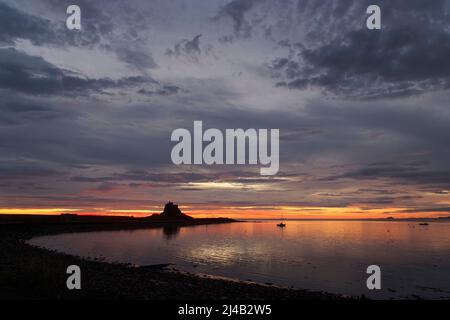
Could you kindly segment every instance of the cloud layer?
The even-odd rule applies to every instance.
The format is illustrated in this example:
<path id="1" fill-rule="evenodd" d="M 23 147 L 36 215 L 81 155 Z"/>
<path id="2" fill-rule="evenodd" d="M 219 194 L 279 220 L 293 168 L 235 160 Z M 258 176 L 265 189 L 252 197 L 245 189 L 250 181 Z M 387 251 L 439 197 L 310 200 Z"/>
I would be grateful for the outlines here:
<path id="1" fill-rule="evenodd" d="M 347 208 L 349 214 L 356 209 L 390 213 L 395 210 L 403 214 L 448 213 L 450 183 L 448 138 L 450 134 L 449 86 L 450 82 L 450 1 L 378 1 L 382 11 L 382 31 L 370 31 L 365 28 L 367 1 L 249 0 L 182 1 L 78 1 L 82 11 L 82 31 L 70 31 L 65 28 L 65 2 L 49 0 L 29 1 L 0 0 L 0 188 L 2 208 L 41 207 L 77 208 L 85 212 L 119 209 L 146 209 L 170 199 L 200 208 L 258 207 L 262 211 L 288 206 L 301 215 L 311 208 Z M 193 120 L 202 120 L 205 126 L 217 128 L 280 128 L 280 175 L 270 178 L 259 176 L 258 166 L 177 167 L 170 162 L 170 133 L 177 128 L 192 129 Z"/>

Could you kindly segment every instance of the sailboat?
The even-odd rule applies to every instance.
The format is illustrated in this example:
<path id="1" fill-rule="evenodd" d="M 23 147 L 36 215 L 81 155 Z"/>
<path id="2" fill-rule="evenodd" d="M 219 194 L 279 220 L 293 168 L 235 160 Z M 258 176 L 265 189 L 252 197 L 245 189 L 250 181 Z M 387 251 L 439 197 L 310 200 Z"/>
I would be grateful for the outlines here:
<path id="1" fill-rule="evenodd" d="M 283 222 L 282 220 L 278 225 L 277 223 L 277 227 L 283 228 L 287 226 L 286 225 L 283 221 L 284 221 L 284 214 L 282 218 Z"/>

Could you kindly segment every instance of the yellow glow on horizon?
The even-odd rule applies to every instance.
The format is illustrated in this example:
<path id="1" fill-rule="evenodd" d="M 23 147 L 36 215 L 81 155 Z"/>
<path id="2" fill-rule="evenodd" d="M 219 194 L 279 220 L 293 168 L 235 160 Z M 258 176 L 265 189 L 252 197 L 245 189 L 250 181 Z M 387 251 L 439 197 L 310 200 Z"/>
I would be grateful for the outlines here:
<path id="1" fill-rule="evenodd" d="M 0 214 L 58 214 L 68 212 L 75 212 L 80 211 L 80 209 L 66 208 L 0 208 Z"/>
<path id="2" fill-rule="evenodd" d="M 359 219 L 382 218 L 390 217 L 399 218 L 436 217 L 448 215 L 446 212 L 432 211 L 433 210 L 413 213 L 407 212 L 408 208 L 401 207 L 369 209 L 357 206 L 347 207 L 281 206 L 230 206 L 195 205 L 191 204 L 185 206 L 181 204 L 180 208 L 183 212 L 197 218 L 220 217 L 226 217 L 238 219 L 343 219 Z M 63 213 L 74 213 L 82 215 L 98 215 L 145 216 L 161 212 L 162 208 L 158 206 L 152 206 L 156 209 L 130 209 L 94 208 L 79 209 L 71 208 L 0 208 L 0 214 L 25 214 L 48 215 L 55 215 Z"/>

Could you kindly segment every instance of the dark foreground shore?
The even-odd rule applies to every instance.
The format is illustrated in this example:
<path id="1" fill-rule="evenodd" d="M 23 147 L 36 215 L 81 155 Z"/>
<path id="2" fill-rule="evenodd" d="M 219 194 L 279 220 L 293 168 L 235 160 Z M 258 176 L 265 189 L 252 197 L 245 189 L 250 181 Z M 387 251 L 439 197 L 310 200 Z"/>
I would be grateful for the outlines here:
<path id="1" fill-rule="evenodd" d="M 326 293 L 287 289 L 243 282 L 214 279 L 179 272 L 170 267 L 160 266 L 150 266 L 140 267 L 87 260 L 30 246 L 24 242 L 34 236 L 70 232 L 171 227 L 178 227 L 205 224 L 234 222 L 229 219 L 198 219 L 182 222 L 146 221 L 124 217 L 41 216 L 0 216 L 0 299 L 128 299 L 151 300 L 217 300 L 221 299 L 242 300 L 254 299 L 259 300 L 302 300 L 344 299 L 344 297 Z M 66 287 L 66 268 L 74 263 L 82 269 L 82 289 L 70 291 Z"/>

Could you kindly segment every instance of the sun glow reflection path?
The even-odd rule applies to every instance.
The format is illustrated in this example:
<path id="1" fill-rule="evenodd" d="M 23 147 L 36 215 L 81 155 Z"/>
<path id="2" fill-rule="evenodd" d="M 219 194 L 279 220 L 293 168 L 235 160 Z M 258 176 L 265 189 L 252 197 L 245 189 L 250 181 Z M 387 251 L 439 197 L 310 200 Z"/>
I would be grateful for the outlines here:
<path id="1" fill-rule="evenodd" d="M 290 287 L 355 295 L 363 294 L 373 298 L 404 298 L 413 295 L 429 298 L 450 297 L 450 280 L 447 276 L 450 266 L 450 222 L 432 222 L 428 227 L 419 226 L 417 222 L 319 221 L 287 221 L 287 228 L 276 228 L 276 221 L 265 221 L 164 229 L 147 229 L 131 231 L 113 231 L 67 234 L 40 237 L 31 240 L 32 244 L 81 256 L 103 258 L 107 261 L 145 265 L 171 263 L 181 270 L 280 285 Z M 367 276 L 365 269 L 373 263 L 382 267 L 382 291 L 367 291 L 365 284 Z"/>

